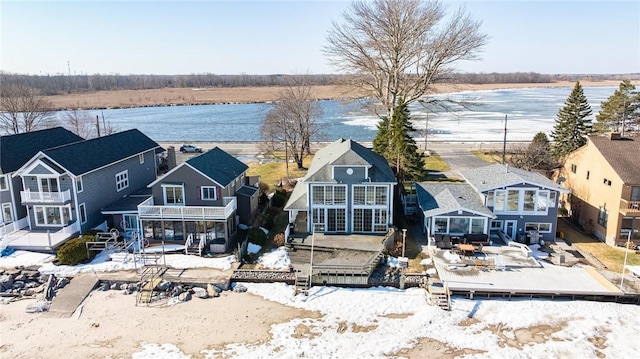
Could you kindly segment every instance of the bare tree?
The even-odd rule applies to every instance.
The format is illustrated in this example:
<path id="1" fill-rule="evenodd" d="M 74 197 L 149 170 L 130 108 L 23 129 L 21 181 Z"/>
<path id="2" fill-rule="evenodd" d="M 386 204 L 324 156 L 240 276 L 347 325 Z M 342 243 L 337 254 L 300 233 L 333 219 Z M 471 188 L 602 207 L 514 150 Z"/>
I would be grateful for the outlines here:
<path id="1" fill-rule="evenodd" d="M 355 1 L 343 15 L 343 23 L 334 22 L 327 36 L 328 45 L 323 49 L 332 64 L 340 71 L 357 75 L 354 85 L 371 92 L 372 96 L 379 101 L 384 108 L 387 121 L 392 118 L 393 112 L 399 98 L 403 98 L 406 104 L 410 104 L 425 95 L 434 83 L 452 77 L 455 63 L 464 60 L 477 60 L 480 51 L 486 42 L 486 35 L 480 32 L 480 22 L 474 20 L 465 12 L 464 8 L 460 8 L 445 21 L 445 7 L 438 1 L 402 0 L 376 0 L 372 1 Z"/>
<path id="2" fill-rule="evenodd" d="M 102 123 L 97 115 L 94 119 L 89 112 L 81 110 L 74 109 L 66 112 L 66 122 L 64 123 L 64 127 L 82 138 L 88 139 L 112 134 L 118 131 L 110 122 L 102 120 Z"/>
<path id="3" fill-rule="evenodd" d="M 56 118 L 51 110 L 52 106 L 50 102 L 42 97 L 39 90 L 23 85 L 4 85 L 0 87 L 0 133 L 15 134 L 34 131 L 47 128 L 55 127 L 57 124 Z"/>
<path id="4" fill-rule="evenodd" d="M 303 168 L 304 155 L 310 153 L 310 141 L 321 133 L 317 122 L 321 115 L 321 110 L 314 98 L 309 85 L 303 81 L 297 80 L 280 92 L 277 101 L 267 115 L 262 127 L 262 138 L 277 147 L 277 144 L 282 143 L 287 154 L 291 154 L 299 169 Z"/>

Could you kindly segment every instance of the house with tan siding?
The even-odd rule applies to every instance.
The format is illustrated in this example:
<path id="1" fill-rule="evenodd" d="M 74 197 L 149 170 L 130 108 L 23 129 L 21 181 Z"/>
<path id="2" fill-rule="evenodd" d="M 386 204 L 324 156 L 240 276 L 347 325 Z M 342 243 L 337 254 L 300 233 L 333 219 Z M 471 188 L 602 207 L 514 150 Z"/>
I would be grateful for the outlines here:
<path id="1" fill-rule="evenodd" d="M 572 192 L 562 197 L 561 201 L 573 219 L 587 231 L 592 233 L 601 240 L 610 245 L 620 245 L 625 242 L 630 234 L 632 239 L 640 243 L 640 139 L 621 137 L 619 133 L 613 133 L 606 136 L 590 136 L 586 145 L 569 154 L 558 174 L 563 186 Z"/>

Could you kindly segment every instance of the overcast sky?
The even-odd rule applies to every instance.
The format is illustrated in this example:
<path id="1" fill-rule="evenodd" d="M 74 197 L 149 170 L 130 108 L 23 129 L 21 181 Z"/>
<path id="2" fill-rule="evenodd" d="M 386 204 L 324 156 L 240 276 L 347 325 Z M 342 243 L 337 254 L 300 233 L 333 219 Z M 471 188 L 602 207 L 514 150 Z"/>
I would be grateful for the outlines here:
<path id="1" fill-rule="evenodd" d="M 0 4 L 0 70 L 17 73 L 44 74 L 70 73 L 79 74 L 179 74 L 202 73 L 229 74 L 252 74 L 335 73 L 321 52 L 332 20 L 339 21 L 349 2 L 335 1 L 207 1 L 185 2 L 155 1 L 87 1 L 43 2 L 2 0 Z M 463 3 L 472 16 L 483 23 L 481 28 L 490 38 L 479 62 L 458 64 L 460 72 L 504 72 L 529 71 L 549 74 L 564 73 L 640 73 L 640 1 L 512 1 L 445 1 L 451 12 Z"/>

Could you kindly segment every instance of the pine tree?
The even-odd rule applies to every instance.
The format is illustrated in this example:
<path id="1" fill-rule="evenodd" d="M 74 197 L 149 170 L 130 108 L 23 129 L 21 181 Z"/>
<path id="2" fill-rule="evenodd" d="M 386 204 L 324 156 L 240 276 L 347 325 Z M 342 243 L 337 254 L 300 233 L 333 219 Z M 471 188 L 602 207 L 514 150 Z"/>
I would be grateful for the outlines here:
<path id="1" fill-rule="evenodd" d="M 419 181 L 424 178 L 424 164 L 422 155 L 418 153 L 418 148 L 415 140 L 411 137 L 411 133 L 416 131 L 410 120 L 410 112 L 407 104 L 400 98 L 400 104 L 395 107 L 391 121 L 387 121 L 386 117 L 381 119 L 378 125 L 378 132 L 373 142 L 373 150 L 385 157 L 396 174 L 396 176 L 401 183 L 408 180 Z"/>
<path id="2" fill-rule="evenodd" d="M 624 80 L 611 97 L 601 103 L 601 111 L 596 117 L 596 122 L 594 125 L 595 132 L 601 134 L 614 131 L 628 132 L 640 130 L 637 126 L 640 126 L 640 92 L 636 91 L 636 87 L 629 80 Z"/>
<path id="3" fill-rule="evenodd" d="M 558 159 L 586 144 L 587 136 L 592 133 L 592 127 L 591 120 L 588 118 L 592 113 L 591 109 L 584 94 L 582 87 L 578 81 L 565 103 L 564 107 L 559 110 L 551 136 L 554 142 L 551 148 L 554 157 Z"/>

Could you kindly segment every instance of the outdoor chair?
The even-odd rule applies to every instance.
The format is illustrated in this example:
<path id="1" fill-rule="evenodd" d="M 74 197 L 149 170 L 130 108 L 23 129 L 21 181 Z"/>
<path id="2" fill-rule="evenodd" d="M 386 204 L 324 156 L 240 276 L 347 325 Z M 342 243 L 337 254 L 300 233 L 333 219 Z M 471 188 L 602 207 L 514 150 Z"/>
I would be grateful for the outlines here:
<path id="1" fill-rule="evenodd" d="M 475 259 L 474 264 L 474 268 L 476 269 L 480 269 L 480 268 L 484 267 L 484 260 L 480 259 Z"/>
<path id="2" fill-rule="evenodd" d="M 495 260 L 496 259 L 492 257 L 487 260 L 487 267 L 490 269 L 495 269 L 496 267 Z"/>

